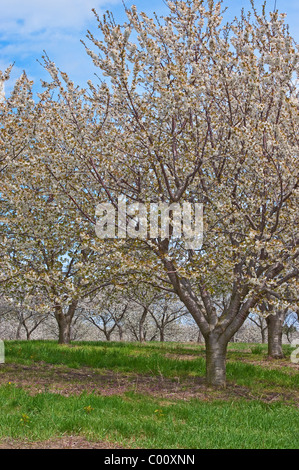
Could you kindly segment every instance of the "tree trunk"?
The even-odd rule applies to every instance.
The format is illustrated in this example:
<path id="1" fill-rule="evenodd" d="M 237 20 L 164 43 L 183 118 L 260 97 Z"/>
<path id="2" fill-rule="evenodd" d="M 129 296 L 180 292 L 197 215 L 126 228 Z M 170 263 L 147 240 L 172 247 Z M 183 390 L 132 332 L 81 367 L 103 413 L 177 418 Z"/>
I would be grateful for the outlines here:
<path id="1" fill-rule="evenodd" d="M 16 340 L 19 340 L 21 337 L 21 331 L 22 325 L 22 321 L 19 321 L 16 333 Z"/>
<path id="2" fill-rule="evenodd" d="M 206 375 L 207 385 L 220 388 L 225 388 L 226 384 L 226 359 L 227 343 L 221 341 L 216 337 L 209 335 L 209 337 L 205 339 L 206 351 Z"/>
<path id="3" fill-rule="evenodd" d="M 119 337 L 119 341 L 123 341 L 123 328 L 119 325 L 117 325 L 118 329 Z"/>
<path id="4" fill-rule="evenodd" d="M 139 326 L 139 341 L 141 342 L 145 342 L 146 340 L 144 332 L 144 325 L 148 311 L 148 310 L 145 306 L 142 315 L 140 319 Z"/>
<path id="5" fill-rule="evenodd" d="M 65 315 L 61 306 L 57 305 L 55 307 L 55 317 L 58 323 L 59 335 L 58 344 L 69 344 L 71 341 L 71 326 L 72 322 L 78 302 L 78 300 L 74 300 L 69 306 L 68 310 Z"/>
<path id="6" fill-rule="evenodd" d="M 160 342 L 164 342 L 165 340 L 164 331 L 163 327 L 159 329 Z"/>
<path id="7" fill-rule="evenodd" d="M 282 335 L 284 319 L 285 316 L 283 311 L 279 311 L 275 314 L 270 314 L 266 319 L 268 327 L 268 356 L 274 359 L 280 359 L 284 357 L 282 346 Z"/>
<path id="8" fill-rule="evenodd" d="M 266 328 L 262 328 L 261 331 L 262 340 L 262 344 L 265 344 L 266 342 Z"/>
<path id="9" fill-rule="evenodd" d="M 110 342 L 111 338 L 111 332 L 106 330 L 104 330 L 104 334 L 107 342 Z"/>
<path id="10" fill-rule="evenodd" d="M 57 319 L 59 331 L 59 336 L 58 343 L 61 344 L 69 344 L 71 340 L 71 325 L 68 318 L 62 314 L 59 319 Z"/>

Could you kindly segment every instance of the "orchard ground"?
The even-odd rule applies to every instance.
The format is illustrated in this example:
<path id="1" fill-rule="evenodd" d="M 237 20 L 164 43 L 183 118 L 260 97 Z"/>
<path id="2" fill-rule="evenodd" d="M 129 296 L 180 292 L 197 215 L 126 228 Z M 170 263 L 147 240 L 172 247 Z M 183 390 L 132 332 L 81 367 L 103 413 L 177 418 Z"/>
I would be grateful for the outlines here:
<path id="1" fill-rule="evenodd" d="M 173 343 L 75 342 L 70 345 L 59 345 L 54 341 L 5 341 L 6 362 L 0 365 L 0 448 L 155 448 L 159 449 L 244 448 L 299 448 L 299 365 L 290 361 L 291 346 L 284 345 L 285 358 L 281 360 L 270 360 L 267 356 L 267 346 L 259 344 L 230 343 L 227 364 L 227 387 L 223 390 L 210 389 L 205 384 L 205 355 L 204 346 L 193 343 Z"/>

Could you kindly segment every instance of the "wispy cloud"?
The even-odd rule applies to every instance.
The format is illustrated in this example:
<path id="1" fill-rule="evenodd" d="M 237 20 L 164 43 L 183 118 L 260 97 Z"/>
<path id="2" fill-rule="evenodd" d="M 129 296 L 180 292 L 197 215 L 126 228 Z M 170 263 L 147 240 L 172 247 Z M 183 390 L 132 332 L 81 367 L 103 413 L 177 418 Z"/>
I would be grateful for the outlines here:
<path id="1" fill-rule="evenodd" d="M 0 27 L 3 35 L 8 35 L 13 34 L 25 36 L 47 31 L 56 31 L 60 29 L 81 30 L 90 19 L 92 15 L 91 10 L 93 8 L 99 9 L 103 6 L 109 6 L 120 2 L 117 0 L 111 1 L 101 0 L 9 0 L 7 1 L 1 0 L 0 19 Z"/>
<path id="2" fill-rule="evenodd" d="M 5 68 L 14 61 L 16 65 L 13 72 L 12 80 L 23 68 L 36 80 L 44 74 L 40 67 L 35 60 L 40 59 L 45 49 L 53 60 L 65 71 L 75 73 L 75 80 L 83 79 L 82 71 L 91 66 L 85 56 L 84 48 L 80 44 L 80 39 L 84 38 L 86 30 L 95 21 L 91 9 L 95 8 L 99 13 L 103 10 L 122 3 L 120 0 L 66 0 L 0 0 L 0 70 Z M 11 88 L 12 81 L 7 88 Z"/>
<path id="3" fill-rule="evenodd" d="M 87 29 L 96 30 L 96 23 L 91 9 L 95 8 L 99 14 L 107 9 L 111 10 L 116 14 L 117 20 L 124 21 L 125 15 L 121 0 L 0 0 L 0 70 L 5 69 L 10 63 L 15 62 L 11 81 L 6 87 L 7 91 L 11 90 L 13 80 L 25 69 L 30 77 L 38 82 L 40 77 L 46 80 L 47 76 L 37 61 L 42 56 L 44 49 L 61 69 L 70 74 L 73 80 L 83 86 L 89 78 L 93 76 L 94 68 L 83 47 L 80 43 L 80 39 L 84 39 Z M 277 7 L 288 14 L 287 20 L 290 24 L 290 32 L 298 38 L 299 5 L 298 0 L 277 0 Z M 146 10 L 150 15 L 154 9 L 158 15 L 165 13 L 167 9 L 163 0 L 124 0 L 128 7 L 134 3 L 139 10 Z M 228 6 L 228 19 L 240 14 L 241 7 L 250 8 L 250 0 L 244 0 L 234 1 L 230 0 L 224 0 L 224 4 Z M 268 10 L 273 10 L 274 0 L 267 0 Z M 264 0 L 255 0 L 259 10 Z"/>

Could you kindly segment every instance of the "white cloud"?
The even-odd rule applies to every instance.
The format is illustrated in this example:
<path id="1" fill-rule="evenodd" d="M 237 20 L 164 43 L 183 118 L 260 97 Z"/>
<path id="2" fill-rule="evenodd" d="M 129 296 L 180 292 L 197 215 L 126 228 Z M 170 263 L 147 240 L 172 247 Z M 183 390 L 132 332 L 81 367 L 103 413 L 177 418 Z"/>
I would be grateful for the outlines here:
<path id="1" fill-rule="evenodd" d="M 87 80 L 92 77 L 94 71 L 91 60 L 87 56 L 83 47 L 80 43 L 80 39 L 85 39 L 86 29 L 96 30 L 96 21 L 91 10 L 94 7 L 100 15 L 106 9 L 113 10 L 118 20 L 120 15 L 124 20 L 124 11 L 121 0 L 0 0 L 0 70 L 6 69 L 13 61 L 15 65 L 12 74 L 12 81 L 5 86 L 8 91 L 11 87 L 11 83 L 24 68 L 36 83 L 43 73 L 43 69 L 37 64 L 36 59 L 40 60 L 44 49 L 62 70 L 70 74 L 74 81 L 84 86 Z M 288 14 L 287 20 L 291 26 L 291 34 L 297 32 L 299 0 L 277 0 L 277 6 L 282 10 L 286 10 Z M 154 9 L 159 14 L 165 13 L 166 7 L 162 0 L 126 0 L 127 5 L 136 4 L 139 10 L 146 10 L 150 15 Z M 242 6 L 249 7 L 249 0 L 241 0 L 237 2 L 230 2 L 225 0 L 225 4 L 230 4 L 231 15 L 239 14 Z M 258 0 L 259 5 L 262 0 Z"/>
<path id="2" fill-rule="evenodd" d="M 80 43 L 80 39 L 84 39 L 86 30 L 91 27 L 92 29 L 97 25 L 92 12 L 93 7 L 100 14 L 105 10 L 121 4 L 121 0 L 0 0 L 0 70 L 3 70 L 15 61 L 11 79 L 7 85 L 7 91 L 11 90 L 14 81 L 23 69 L 37 82 L 43 73 L 42 68 L 37 64 L 36 59 L 41 59 L 44 49 L 57 64 L 63 70 L 74 74 L 74 80 L 80 82 L 86 82 L 86 73 L 92 73 L 83 47 Z"/>
<path id="3" fill-rule="evenodd" d="M 110 1 L 102 0 L 6 0 L 0 0 L 0 26 L 2 34 L 6 34 L 13 33 L 17 35 L 30 35 L 43 30 L 51 31 L 61 29 L 70 29 L 79 30 L 84 28 L 85 23 L 89 21 L 92 17 L 91 8 L 99 9 L 104 6 L 119 3 L 119 0 Z"/>

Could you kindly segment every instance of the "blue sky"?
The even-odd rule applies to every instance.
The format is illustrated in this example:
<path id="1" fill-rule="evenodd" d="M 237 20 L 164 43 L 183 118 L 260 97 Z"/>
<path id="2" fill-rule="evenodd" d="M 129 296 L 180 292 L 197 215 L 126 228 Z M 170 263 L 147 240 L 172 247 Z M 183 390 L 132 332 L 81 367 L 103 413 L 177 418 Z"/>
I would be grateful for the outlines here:
<path id="1" fill-rule="evenodd" d="M 95 8 L 99 15 L 108 9 L 112 11 L 117 21 L 121 22 L 125 20 L 124 8 L 121 0 L 48 0 L 0 0 L 0 70 L 4 70 L 10 63 L 15 62 L 11 82 L 6 86 L 8 93 L 16 77 L 25 69 L 30 78 L 36 83 L 35 87 L 38 91 L 40 78 L 47 79 L 46 73 L 38 62 L 45 50 L 53 61 L 58 65 L 60 69 L 68 73 L 74 82 L 84 86 L 88 79 L 92 79 L 95 70 L 79 39 L 85 39 L 87 28 L 96 33 L 96 22 L 91 9 Z M 299 42 L 299 0 L 276 0 L 278 9 L 286 13 L 291 33 L 297 42 Z M 126 5 L 130 6 L 134 3 L 138 9 L 150 13 L 154 11 L 162 15 L 166 10 L 163 0 L 126 0 Z M 225 0 L 224 4 L 229 7 L 229 16 L 238 15 L 242 7 L 249 9 L 250 0 Z M 275 0 L 267 0 L 267 10 L 273 10 Z M 262 5 L 262 0 L 256 0 L 256 6 Z"/>

